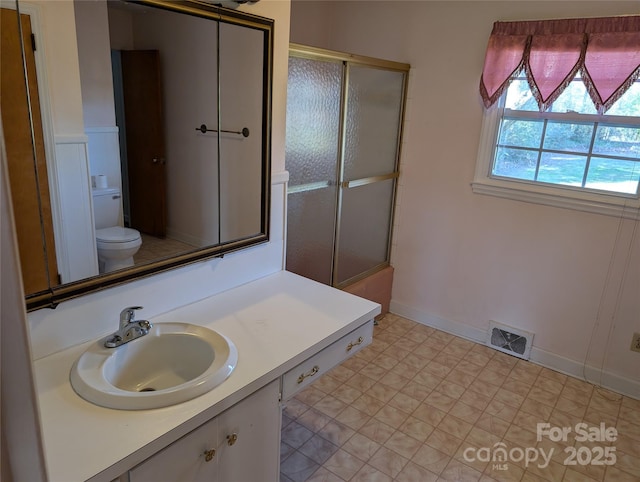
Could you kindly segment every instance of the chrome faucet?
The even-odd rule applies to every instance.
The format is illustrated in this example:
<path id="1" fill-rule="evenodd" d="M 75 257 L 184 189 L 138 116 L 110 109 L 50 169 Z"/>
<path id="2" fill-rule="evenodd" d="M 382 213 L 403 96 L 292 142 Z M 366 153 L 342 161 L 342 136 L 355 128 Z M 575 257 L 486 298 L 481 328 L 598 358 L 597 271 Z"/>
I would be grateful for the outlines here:
<path id="1" fill-rule="evenodd" d="M 104 342 L 104 346 L 108 348 L 115 348 L 147 334 L 152 326 L 151 322 L 144 320 L 135 320 L 135 311 L 143 309 L 141 306 L 131 306 L 133 307 L 128 307 L 121 311 L 120 316 L 119 329 L 114 333 Z"/>

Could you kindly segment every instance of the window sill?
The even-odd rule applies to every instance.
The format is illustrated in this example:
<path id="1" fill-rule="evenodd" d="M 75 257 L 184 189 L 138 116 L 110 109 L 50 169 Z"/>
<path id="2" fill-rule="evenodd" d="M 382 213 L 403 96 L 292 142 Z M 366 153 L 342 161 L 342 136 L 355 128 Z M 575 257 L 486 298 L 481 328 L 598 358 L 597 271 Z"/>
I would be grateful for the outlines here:
<path id="1" fill-rule="evenodd" d="M 640 200 L 633 198 L 623 198 L 617 196 L 579 192 L 569 189 L 555 188 L 547 188 L 540 186 L 532 186 L 526 183 L 510 182 L 491 179 L 477 180 L 471 183 L 473 193 L 488 195 L 508 199 L 550 206 L 629 219 L 640 220 Z"/>

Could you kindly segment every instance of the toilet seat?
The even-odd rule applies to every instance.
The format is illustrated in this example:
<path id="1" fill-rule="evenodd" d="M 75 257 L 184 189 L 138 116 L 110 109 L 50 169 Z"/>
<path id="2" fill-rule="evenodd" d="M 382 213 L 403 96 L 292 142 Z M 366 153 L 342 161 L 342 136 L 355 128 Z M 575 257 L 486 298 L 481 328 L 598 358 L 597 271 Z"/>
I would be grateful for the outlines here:
<path id="1" fill-rule="evenodd" d="M 96 230 L 96 239 L 98 249 L 119 250 L 129 249 L 141 245 L 141 239 L 140 234 L 137 230 L 133 229 L 116 226 Z"/>
<path id="2" fill-rule="evenodd" d="M 137 230 L 118 226 L 99 229 L 96 230 L 96 240 L 106 243 L 120 243 L 134 241 L 140 238 L 140 234 Z"/>

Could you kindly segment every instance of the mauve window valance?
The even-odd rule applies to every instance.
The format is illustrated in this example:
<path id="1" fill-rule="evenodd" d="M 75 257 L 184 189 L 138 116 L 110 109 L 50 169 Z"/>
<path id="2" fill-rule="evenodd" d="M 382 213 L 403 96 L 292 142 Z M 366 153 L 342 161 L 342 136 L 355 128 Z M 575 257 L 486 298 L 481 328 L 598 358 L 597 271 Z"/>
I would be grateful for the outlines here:
<path id="1" fill-rule="evenodd" d="M 541 111 L 549 107 L 579 72 L 594 103 L 599 112 L 606 111 L 640 76 L 640 16 L 505 22 L 495 22 L 488 44 L 480 86 L 480 93 L 487 108 L 495 104 L 509 84 L 512 77 L 524 69 L 532 92 L 537 101 Z"/>

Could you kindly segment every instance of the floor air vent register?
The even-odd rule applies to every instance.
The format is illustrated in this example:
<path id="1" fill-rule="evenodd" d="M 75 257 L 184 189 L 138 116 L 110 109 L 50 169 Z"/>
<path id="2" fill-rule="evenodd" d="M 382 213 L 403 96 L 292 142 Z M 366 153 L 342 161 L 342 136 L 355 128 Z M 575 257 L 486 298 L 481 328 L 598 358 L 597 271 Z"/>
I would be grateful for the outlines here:
<path id="1" fill-rule="evenodd" d="M 490 321 L 489 331 L 487 344 L 491 347 L 498 350 L 511 355 L 527 360 L 529 359 L 534 334 L 498 323 L 494 321 Z"/>

